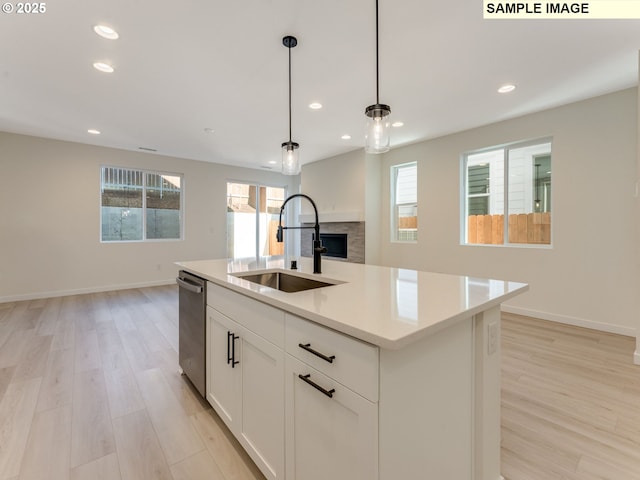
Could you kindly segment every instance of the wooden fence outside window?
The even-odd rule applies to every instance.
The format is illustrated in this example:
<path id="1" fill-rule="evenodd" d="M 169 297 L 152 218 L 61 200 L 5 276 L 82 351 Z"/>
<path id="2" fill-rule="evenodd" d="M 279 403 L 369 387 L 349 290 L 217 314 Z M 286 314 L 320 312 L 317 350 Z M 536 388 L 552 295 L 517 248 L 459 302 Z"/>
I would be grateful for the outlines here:
<path id="1" fill-rule="evenodd" d="M 551 215 L 548 211 L 541 213 L 517 214 L 508 215 L 508 242 L 523 244 L 551 244 Z M 504 244 L 504 215 L 469 215 L 467 244 Z"/>

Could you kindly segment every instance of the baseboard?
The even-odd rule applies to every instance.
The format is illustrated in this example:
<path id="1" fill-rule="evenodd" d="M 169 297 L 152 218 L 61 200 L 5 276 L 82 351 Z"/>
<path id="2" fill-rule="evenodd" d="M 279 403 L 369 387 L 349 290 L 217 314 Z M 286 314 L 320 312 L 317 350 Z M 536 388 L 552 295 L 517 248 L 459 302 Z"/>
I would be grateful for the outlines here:
<path id="1" fill-rule="evenodd" d="M 640 348 L 634 352 L 634 364 L 639 365 L 640 365 Z"/>
<path id="2" fill-rule="evenodd" d="M 0 297 L 0 304 L 3 303 L 30 300 L 49 298 L 82 294 L 98 293 L 102 292 L 140 288 L 176 284 L 175 278 L 170 279 L 148 282 L 102 286 L 98 286 L 79 289 L 51 291 Z"/>
<path id="3" fill-rule="evenodd" d="M 527 316 L 556 322 L 590 329 L 632 337 L 636 337 L 636 330 L 635 328 L 603 323 L 585 319 L 563 315 L 556 314 L 529 309 L 511 306 L 503 304 L 500 309 L 504 312 Z"/>

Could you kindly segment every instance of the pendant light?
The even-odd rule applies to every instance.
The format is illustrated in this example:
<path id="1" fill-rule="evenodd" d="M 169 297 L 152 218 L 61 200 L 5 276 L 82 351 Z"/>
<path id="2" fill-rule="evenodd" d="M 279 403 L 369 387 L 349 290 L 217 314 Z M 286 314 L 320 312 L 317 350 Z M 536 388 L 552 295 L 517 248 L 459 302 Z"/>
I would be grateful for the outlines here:
<path id="1" fill-rule="evenodd" d="M 299 150 L 299 144 L 292 141 L 291 126 L 291 59 L 291 49 L 297 45 L 297 39 L 292 36 L 285 36 L 282 41 L 283 45 L 288 48 L 289 56 L 289 137 L 289 141 L 282 143 L 282 173 L 285 175 L 296 175 L 300 173 Z"/>
<path id="2" fill-rule="evenodd" d="M 390 147 L 390 131 L 391 127 L 390 116 L 391 110 L 389 105 L 379 103 L 379 69 L 378 36 L 378 0 L 375 1 L 376 8 L 376 103 L 365 108 L 365 113 L 366 117 L 365 152 L 375 154 L 387 152 Z"/>

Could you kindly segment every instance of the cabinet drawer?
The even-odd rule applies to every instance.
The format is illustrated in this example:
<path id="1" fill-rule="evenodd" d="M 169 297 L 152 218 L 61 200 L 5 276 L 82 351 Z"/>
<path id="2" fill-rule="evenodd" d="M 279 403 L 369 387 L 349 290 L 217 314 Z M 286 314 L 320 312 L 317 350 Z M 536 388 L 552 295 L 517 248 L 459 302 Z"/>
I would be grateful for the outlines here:
<path id="1" fill-rule="evenodd" d="M 287 353 L 285 362 L 286 436 L 286 479 L 303 480 L 378 480 L 378 404 L 370 401 Z"/>
<path id="2" fill-rule="evenodd" d="M 284 312 L 280 310 L 253 299 L 212 283 L 208 281 L 207 290 L 207 304 L 211 307 L 279 347 L 284 349 Z"/>
<path id="3" fill-rule="evenodd" d="M 286 313 L 285 343 L 287 352 L 373 402 L 378 402 L 378 348 L 374 346 L 314 323 Z"/>

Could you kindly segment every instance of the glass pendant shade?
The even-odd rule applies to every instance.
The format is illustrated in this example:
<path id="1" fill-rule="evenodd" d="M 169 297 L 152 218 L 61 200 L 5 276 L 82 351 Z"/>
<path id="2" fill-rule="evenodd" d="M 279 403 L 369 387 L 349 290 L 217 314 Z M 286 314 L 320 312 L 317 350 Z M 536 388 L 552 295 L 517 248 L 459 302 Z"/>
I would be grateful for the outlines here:
<path id="1" fill-rule="evenodd" d="M 390 117 L 391 109 L 389 105 L 381 104 L 379 98 L 379 30 L 378 26 L 379 22 L 379 1 L 375 0 L 376 42 L 375 47 L 376 55 L 376 103 L 365 108 L 366 121 L 365 144 L 365 153 L 378 154 L 389 151 L 390 147 L 390 136 L 391 124 Z"/>
<path id="2" fill-rule="evenodd" d="M 299 149 L 299 144 L 291 141 L 282 143 L 282 173 L 285 175 L 298 175 L 300 172 Z"/>
<path id="3" fill-rule="evenodd" d="M 368 106 L 365 111 L 366 119 L 365 146 L 365 152 L 370 153 L 377 154 L 389 151 L 390 147 L 390 136 L 391 124 L 390 115 L 391 111 L 389 105 L 379 104 Z"/>

